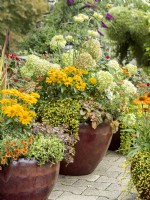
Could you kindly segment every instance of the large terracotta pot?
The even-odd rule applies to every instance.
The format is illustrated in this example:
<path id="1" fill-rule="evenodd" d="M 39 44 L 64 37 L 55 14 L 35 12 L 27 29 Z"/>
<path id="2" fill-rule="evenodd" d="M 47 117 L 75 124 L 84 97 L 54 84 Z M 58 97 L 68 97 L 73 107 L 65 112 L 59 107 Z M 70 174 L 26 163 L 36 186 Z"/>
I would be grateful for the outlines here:
<path id="1" fill-rule="evenodd" d="M 86 175 L 92 173 L 105 155 L 109 146 L 112 136 L 112 129 L 109 123 L 102 123 L 95 129 L 92 128 L 90 124 L 81 124 L 79 128 L 79 136 L 80 140 L 76 143 L 75 148 L 75 152 L 74 162 L 67 165 L 63 160 L 60 164 L 60 174 L 67 175 L 79 176 L 80 175 Z"/>
<path id="2" fill-rule="evenodd" d="M 17 160 L 19 161 L 13 161 L 13 163 L 8 166 L 4 167 L 5 168 L 1 171 L 0 172 L 0 200 L 47 200 L 50 193 L 51 192 L 56 181 L 59 173 L 59 164 L 50 166 L 50 164 L 46 164 L 42 166 L 41 167 L 37 166 L 36 161 L 27 160 L 21 159 Z"/>

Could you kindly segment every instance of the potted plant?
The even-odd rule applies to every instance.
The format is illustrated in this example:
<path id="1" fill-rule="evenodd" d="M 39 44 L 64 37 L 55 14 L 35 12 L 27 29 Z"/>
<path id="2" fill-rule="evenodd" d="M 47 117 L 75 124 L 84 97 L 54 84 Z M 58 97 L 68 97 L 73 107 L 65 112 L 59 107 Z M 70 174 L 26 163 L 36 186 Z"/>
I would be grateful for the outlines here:
<path id="1" fill-rule="evenodd" d="M 150 106 L 149 108 L 150 102 L 150 93 L 147 93 L 146 95 L 139 97 L 139 99 L 134 100 L 134 103 L 139 104 L 137 112 L 137 124 L 135 129 L 135 133 L 134 135 L 135 139 L 134 143 L 130 149 L 128 154 L 127 161 L 131 166 L 131 183 L 134 185 L 138 192 L 141 199 L 148 200 L 150 199 L 150 136 L 149 132 L 150 126 Z"/>
<path id="2" fill-rule="evenodd" d="M 100 34 L 96 27 L 94 30 L 89 30 L 89 23 L 90 23 L 102 17 L 100 13 L 96 13 L 92 11 L 89 17 L 83 13 L 74 16 L 71 25 L 74 32 L 70 31 L 67 35 L 55 35 L 50 42 L 50 46 L 54 53 L 49 56 L 50 63 L 46 63 L 44 59 L 40 59 L 33 55 L 27 56 L 27 61 L 24 66 L 20 68 L 20 70 L 22 77 L 34 82 L 34 88 L 30 87 L 30 88 L 40 93 L 40 99 L 37 105 L 37 122 L 47 122 L 51 127 L 61 126 L 65 126 L 65 134 L 62 136 L 65 143 L 65 157 L 67 161 L 65 164 L 61 161 L 61 168 L 60 172 L 64 174 L 77 175 L 89 174 L 93 171 L 106 152 L 110 143 L 112 135 L 112 132 L 116 132 L 118 127 L 118 116 L 120 116 L 121 110 L 125 110 L 128 104 L 136 92 L 135 86 L 123 76 L 123 71 L 117 63 L 117 73 L 113 67 L 107 67 L 111 70 L 102 67 L 104 66 L 100 62 L 103 55 L 100 43 Z M 87 164 L 83 163 L 83 156 L 85 159 L 85 153 L 91 162 L 85 171 Z M 77 171 L 63 172 L 62 167 L 67 168 L 76 169 Z M 91 146 L 87 148 L 82 144 L 82 139 L 90 144 Z M 67 163 L 72 162 L 73 162 L 72 156 L 74 156 L 74 163 L 70 164 L 66 167 Z M 79 154 L 76 152 L 79 146 L 83 151 L 79 150 Z M 91 154 L 86 153 L 84 149 L 88 149 Z M 71 49 L 67 47 L 70 43 L 72 44 Z M 72 165 L 77 165 L 79 170 L 75 167 Z M 125 94 L 120 97 L 121 93 Z M 97 146 L 97 150 L 93 149 Z M 99 148 L 103 146 L 103 150 Z M 97 152 L 96 156 L 93 152 Z M 96 157 L 96 161 L 92 160 Z M 77 160 L 79 164 L 76 164 Z"/>
<path id="3" fill-rule="evenodd" d="M 44 200 L 48 199 L 48 197 L 57 179 L 59 172 L 59 163 L 63 158 L 64 146 L 61 140 L 56 137 L 53 130 L 49 128 L 49 135 L 43 134 L 40 130 L 35 134 L 36 125 L 32 126 L 32 122 L 36 115 L 34 111 L 35 104 L 37 103 L 37 100 L 40 96 L 36 93 L 31 93 L 29 94 L 20 92 L 15 89 L 6 89 L 1 91 L 0 110 L 0 186 L 0 199 L 12 200 L 19 199 L 26 200 L 24 199 Z"/>

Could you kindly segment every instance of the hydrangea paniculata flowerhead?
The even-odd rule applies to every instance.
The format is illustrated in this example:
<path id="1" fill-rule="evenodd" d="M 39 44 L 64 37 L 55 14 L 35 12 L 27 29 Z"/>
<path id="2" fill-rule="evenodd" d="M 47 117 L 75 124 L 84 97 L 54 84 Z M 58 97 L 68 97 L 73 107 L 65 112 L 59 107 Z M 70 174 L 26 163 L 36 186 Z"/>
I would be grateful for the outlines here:
<path id="1" fill-rule="evenodd" d="M 119 63 L 115 60 L 110 60 L 107 64 L 108 66 L 114 69 L 118 72 L 122 72 L 122 70 L 119 65 Z"/>
<path id="2" fill-rule="evenodd" d="M 20 69 L 21 73 L 22 76 L 24 77 L 31 78 L 33 76 L 41 76 L 45 75 L 50 68 L 51 63 L 46 60 L 42 59 L 35 55 L 28 55 L 26 61 L 25 65 Z"/>
<path id="3" fill-rule="evenodd" d="M 100 92 L 102 92 L 106 90 L 110 87 L 113 82 L 113 77 L 109 72 L 100 70 L 97 74 L 97 78 L 99 86 L 98 88 Z"/>
<path id="4" fill-rule="evenodd" d="M 102 20 L 103 19 L 103 15 L 99 14 L 101 13 L 95 12 L 94 11 L 93 17 L 98 20 Z"/>
<path id="5" fill-rule="evenodd" d="M 129 75 L 133 75 L 137 74 L 137 66 L 136 66 L 132 64 L 128 64 L 124 67 L 127 69 Z"/>
<path id="6" fill-rule="evenodd" d="M 60 49 L 63 49 L 64 48 L 66 44 L 66 40 L 64 39 L 63 35 L 56 35 L 51 39 L 50 46 L 52 50 Z"/>
<path id="7" fill-rule="evenodd" d="M 67 42 L 72 42 L 73 41 L 73 37 L 71 35 L 67 35 L 65 38 Z"/>
<path id="8" fill-rule="evenodd" d="M 81 13 L 79 14 L 78 15 L 73 17 L 74 22 L 79 23 L 81 23 L 89 19 L 90 18 L 86 15 Z"/>
<path id="9" fill-rule="evenodd" d="M 92 37 L 99 37 L 99 35 L 97 31 L 89 30 L 88 31 L 88 35 Z"/>
<path id="10" fill-rule="evenodd" d="M 100 42 L 98 40 L 94 39 L 91 39 L 87 41 L 83 44 L 83 50 L 82 48 L 83 53 L 84 51 L 89 53 L 92 57 L 93 59 L 97 61 L 101 59 L 102 55 L 102 51 L 101 49 Z"/>
<path id="11" fill-rule="evenodd" d="M 76 53 L 74 49 L 70 49 L 72 50 L 69 50 L 66 52 L 62 54 L 62 62 L 64 66 L 68 66 L 71 65 L 69 66 L 73 65 L 74 61 L 74 54 Z"/>
<path id="12" fill-rule="evenodd" d="M 125 127 L 132 128 L 135 126 L 136 122 L 136 117 L 134 113 L 129 113 L 124 116 L 122 116 L 120 120 L 121 120 L 121 122 Z"/>
<path id="13" fill-rule="evenodd" d="M 92 57 L 88 52 L 84 52 L 80 54 L 75 60 L 74 65 L 79 68 L 84 69 L 93 69 L 91 68 L 96 67 L 96 63 L 94 59 Z"/>
<path id="14" fill-rule="evenodd" d="M 131 97 L 137 93 L 137 88 L 133 85 L 131 81 L 125 80 L 123 80 L 122 87 L 124 94 L 128 96 L 132 96 Z"/>

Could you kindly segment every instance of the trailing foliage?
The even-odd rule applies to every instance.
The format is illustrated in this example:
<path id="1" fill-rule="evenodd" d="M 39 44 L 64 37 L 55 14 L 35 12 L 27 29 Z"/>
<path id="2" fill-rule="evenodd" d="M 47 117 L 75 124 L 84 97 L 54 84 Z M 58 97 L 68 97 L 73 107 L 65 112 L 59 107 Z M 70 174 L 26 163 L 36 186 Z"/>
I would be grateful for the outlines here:
<path id="1" fill-rule="evenodd" d="M 127 58 L 128 54 L 128 51 L 131 50 L 133 54 L 133 55 L 137 60 L 138 64 L 141 66 L 144 53 L 144 44 L 146 43 L 150 36 L 148 24 L 148 15 L 146 18 L 146 13 L 140 10 L 134 8 L 122 7 L 115 7 L 109 10 L 109 12 L 113 15 L 114 19 L 109 24 L 108 34 L 109 38 L 117 42 L 117 51 L 116 53 L 118 57 L 119 55 L 120 62 Z"/>

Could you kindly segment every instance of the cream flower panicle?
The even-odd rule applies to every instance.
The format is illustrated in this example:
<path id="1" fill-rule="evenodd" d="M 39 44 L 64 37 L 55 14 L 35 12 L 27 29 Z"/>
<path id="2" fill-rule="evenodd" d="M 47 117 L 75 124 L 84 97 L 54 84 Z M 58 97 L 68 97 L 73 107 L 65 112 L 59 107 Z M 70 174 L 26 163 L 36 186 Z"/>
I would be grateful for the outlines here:
<path id="1" fill-rule="evenodd" d="M 133 83 L 127 80 L 123 80 L 122 87 L 123 91 L 126 95 L 131 96 L 135 95 L 137 92 L 137 88 L 132 84 Z"/>
<path id="2" fill-rule="evenodd" d="M 92 57 L 88 52 L 84 52 L 82 53 L 75 59 L 74 64 L 75 66 L 82 69 L 82 68 L 85 69 L 93 69 L 91 68 L 96 67 L 96 63 L 94 59 Z"/>
<path id="3" fill-rule="evenodd" d="M 89 36 L 94 37 L 99 37 L 99 33 L 96 31 L 92 30 L 88 30 L 88 32 L 87 32 Z"/>
<path id="4" fill-rule="evenodd" d="M 135 126 L 136 122 L 136 117 L 134 113 L 130 113 L 126 114 L 126 115 L 121 117 L 120 120 L 123 125 L 129 128 L 133 128 Z"/>
<path id="5" fill-rule="evenodd" d="M 109 72 L 100 70 L 97 74 L 97 78 L 99 85 L 99 87 L 98 88 L 100 92 L 102 92 L 108 89 L 113 82 L 113 77 Z"/>
<path id="6" fill-rule="evenodd" d="M 73 17 L 74 22 L 79 23 L 81 23 L 89 19 L 89 17 L 87 15 L 83 14 L 78 14 L 78 15 Z"/>
<path id="7" fill-rule="evenodd" d="M 129 63 L 129 65 L 128 63 L 125 67 L 128 71 L 129 75 L 133 75 L 137 74 L 137 66 L 134 65 Z"/>
<path id="8" fill-rule="evenodd" d="M 103 19 L 103 15 L 99 14 L 101 13 L 95 12 L 94 11 L 93 17 L 98 20 L 102 20 Z"/>
<path id="9" fill-rule="evenodd" d="M 98 40 L 94 39 L 91 39 L 83 43 L 82 50 L 82 52 L 87 52 L 91 55 L 93 59 L 97 61 L 101 59 L 102 55 L 102 51 L 101 49 L 100 42 Z"/>
<path id="10" fill-rule="evenodd" d="M 66 43 L 66 41 L 63 35 L 56 35 L 51 39 L 50 44 L 50 46 L 52 50 L 61 49 L 63 49 L 65 47 Z"/>

